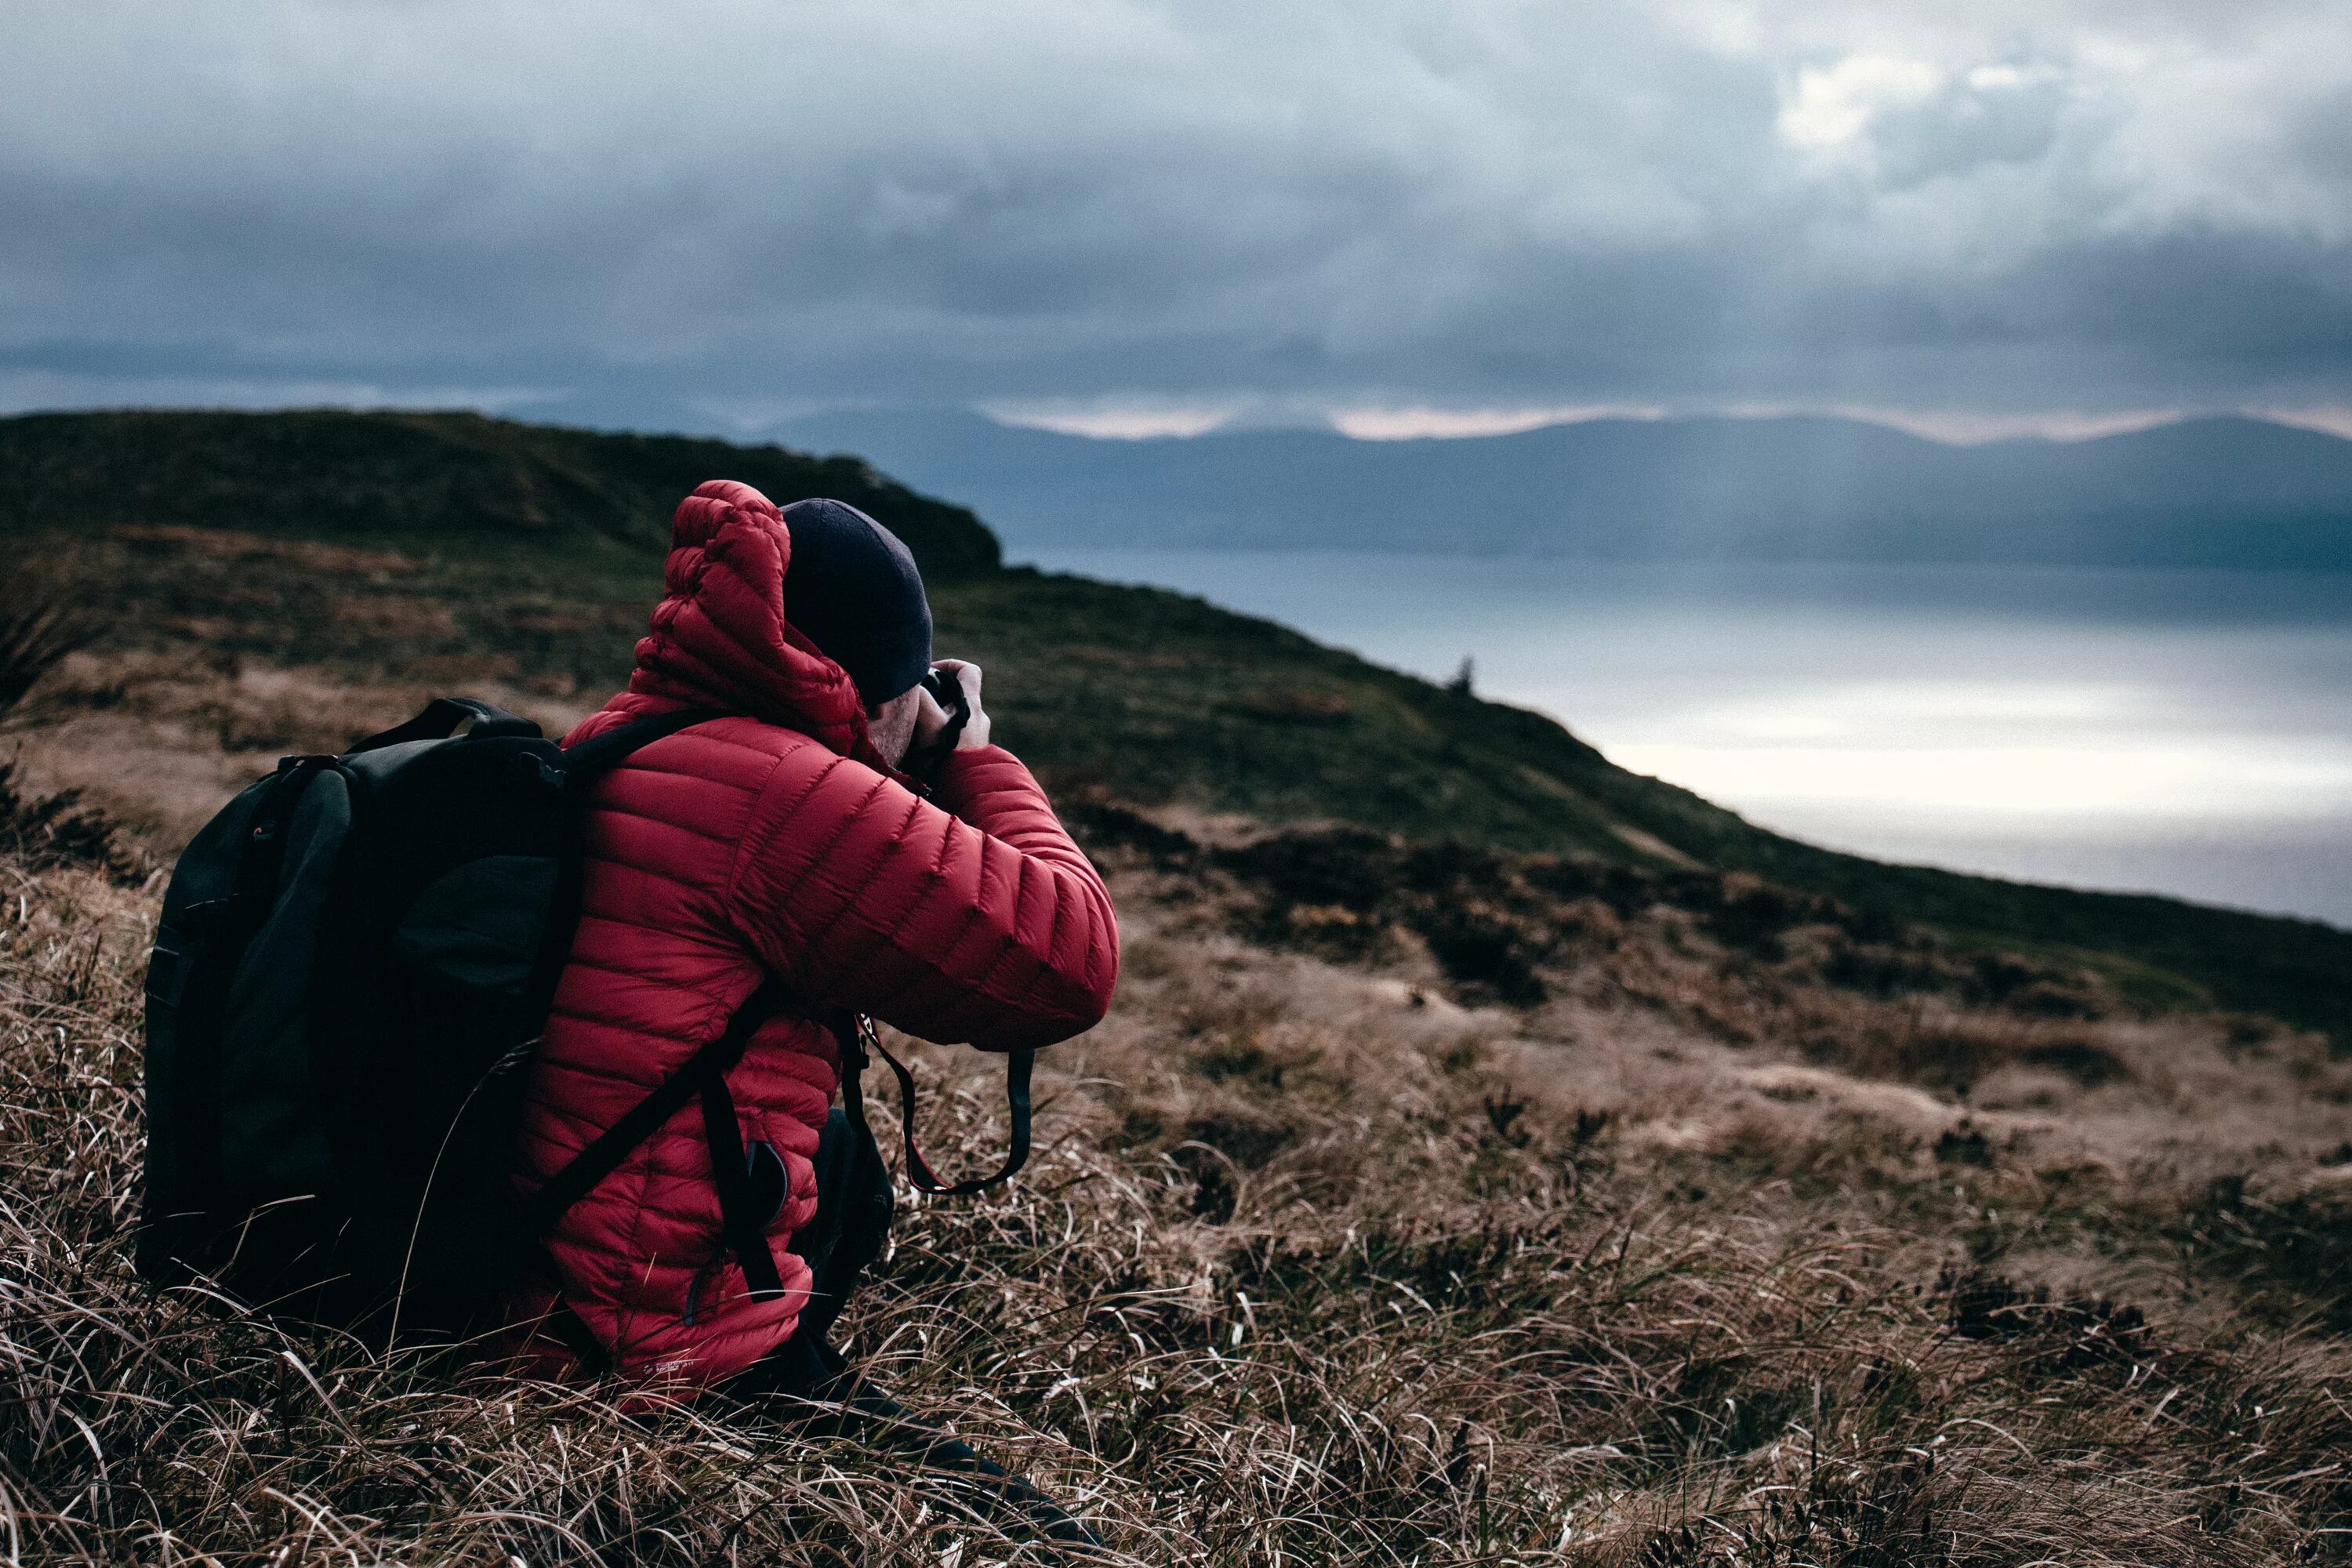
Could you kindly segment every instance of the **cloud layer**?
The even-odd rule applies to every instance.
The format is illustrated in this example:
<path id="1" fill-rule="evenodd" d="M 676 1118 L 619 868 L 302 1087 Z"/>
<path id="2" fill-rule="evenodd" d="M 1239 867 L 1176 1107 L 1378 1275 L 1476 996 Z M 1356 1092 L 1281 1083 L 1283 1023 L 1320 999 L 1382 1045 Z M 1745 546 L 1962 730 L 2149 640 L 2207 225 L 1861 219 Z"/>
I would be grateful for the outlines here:
<path id="1" fill-rule="evenodd" d="M 2082 416 L 2154 407 L 2352 407 L 2352 25 L 2337 0 L 1990 0 L 1965 8 L 1898 0 L 1658 0 L 1570 5 L 1529 0 L 97 0 L 72 7 L 11 0 L 0 20 L 0 403 L 152 401 L 158 386 L 231 404 L 359 388 L 352 401 L 474 401 L 618 420 L 761 421 L 843 402 L 918 401 L 1197 419 L 1202 409 L 1478 410 L 1785 405 Z"/>

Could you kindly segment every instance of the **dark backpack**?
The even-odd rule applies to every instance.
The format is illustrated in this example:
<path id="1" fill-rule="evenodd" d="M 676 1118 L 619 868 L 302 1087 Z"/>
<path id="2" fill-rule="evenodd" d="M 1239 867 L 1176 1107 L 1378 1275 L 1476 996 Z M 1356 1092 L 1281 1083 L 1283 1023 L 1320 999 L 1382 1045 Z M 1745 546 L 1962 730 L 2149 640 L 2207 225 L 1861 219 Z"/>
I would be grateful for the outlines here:
<path id="1" fill-rule="evenodd" d="M 635 721 L 562 750 L 529 721 L 478 700 L 438 699 L 415 719 L 335 756 L 292 756 L 224 807 L 183 852 L 167 893 L 147 979 L 146 1165 L 138 1267 L 160 1284 L 207 1279 L 264 1311 L 353 1328 L 373 1339 L 461 1337 L 496 1325 L 503 1288 L 548 1227 L 660 1125 L 699 1095 L 730 1247 L 756 1295 L 782 1290 L 764 1230 L 782 1196 L 783 1167 L 772 1149 L 743 1146 L 725 1077 L 783 994 L 763 984 L 725 1030 L 525 1203 L 511 1195 L 510 1163 L 524 1068 L 543 1027 L 580 914 L 583 805 L 593 782 L 640 747 L 717 715 L 688 710 Z M 1013 1053 L 1013 1157 L 992 1177 L 947 1186 L 914 1153 L 911 1081 L 899 1063 L 911 1179 L 930 1191 L 973 1192 L 1017 1170 L 1029 1145 L 1028 1053 Z M 859 1079 L 871 1026 L 845 1016 L 835 1024 L 844 1051 L 845 1099 L 866 1138 Z"/>

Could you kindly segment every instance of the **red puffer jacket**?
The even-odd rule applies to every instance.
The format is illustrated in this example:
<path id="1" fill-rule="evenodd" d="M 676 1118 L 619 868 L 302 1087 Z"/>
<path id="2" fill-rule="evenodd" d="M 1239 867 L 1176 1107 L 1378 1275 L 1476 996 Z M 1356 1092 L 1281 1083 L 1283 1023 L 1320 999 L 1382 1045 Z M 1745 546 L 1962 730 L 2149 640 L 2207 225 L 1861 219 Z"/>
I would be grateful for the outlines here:
<path id="1" fill-rule="evenodd" d="M 785 1289 L 782 1298 L 754 1302 L 727 1249 L 699 1103 L 690 1103 L 566 1214 L 547 1240 L 551 1278 L 535 1278 L 520 1291 L 519 1321 L 568 1305 L 623 1373 L 680 1394 L 742 1371 L 793 1333 L 811 1277 L 784 1244 L 814 1213 L 814 1152 L 840 1076 L 836 1043 L 819 1019 L 835 1008 L 866 1013 L 918 1037 L 1003 1050 L 1055 1043 L 1094 1025 L 1105 1013 L 1118 971 L 1118 927 L 1106 890 L 1023 763 L 995 746 L 954 752 L 926 800 L 874 752 L 851 679 L 783 619 L 782 584 L 792 544 L 775 505 L 746 485 L 714 480 L 677 508 L 665 586 L 627 690 L 573 731 L 572 742 L 631 719 L 690 704 L 730 714 L 646 746 L 599 784 L 587 816 L 583 917 L 529 1083 L 519 1142 L 519 1188 L 534 1190 L 716 1036 L 767 974 L 782 981 L 794 1001 L 760 1031 L 728 1080 L 747 1144 L 764 1141 L 783 1156 L 790 1193 L 768 1231 Z M 559 1371 L 571 1356 L 543 1334 L 530 1348 L 543 1370 Z"/>

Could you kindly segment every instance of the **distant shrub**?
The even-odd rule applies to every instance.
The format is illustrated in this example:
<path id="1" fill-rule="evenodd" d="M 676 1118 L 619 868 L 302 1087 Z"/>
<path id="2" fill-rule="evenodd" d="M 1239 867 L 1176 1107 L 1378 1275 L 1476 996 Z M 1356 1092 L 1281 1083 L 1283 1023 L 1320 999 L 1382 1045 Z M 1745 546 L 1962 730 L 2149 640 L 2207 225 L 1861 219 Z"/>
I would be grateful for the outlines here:
<path id="1" fill-rule="evenodd" d="M 1991 1143 L 1984 1131 L 1964 1116 L 1958 1122 L 1939 1133 L 1931 1152 L 1937 1163 L 1988 1167 L 1994 1163 Z"/>
<path id="2" fill-rule="evenodd" d="M 2073 1297 L 2055 1300 L 2046 1287 L 2023 1288 L 2001 1275 L 1980 1271 L 1946 1274 L 1937 1286 L 1947 1303 L 1947 1323 L 1956 1337 L 1976 1341 L 2023 1342 L 2028 1366 L 2041 1373 L 2074 1373 L 2093 1367 L 2146 1359 L 2155 1349 L 2147 1322 L 2140 1309 L 2101 1299 Z"/>
<path id="3" fill-rule="evenodd" d="M 1533 1006 L 1544 1002 L 1549 992 L 1534 967 L 1541 956 L 1525 939 L 1525 932 L 1481 907 L 1440 904 L 1418 912 L 1412 925 L 1425 941 L 1433 956 L 1466 1000 L 1499 1002 L 1509 1006 Z"/>
<path id="4" fill-rule="evenodd" d="M 1257 720 L 1292 725 L 1335 727 L 1345 725 L 1353 715 L 1353 706 L 1344 695 L 1335 692 L 1298 689 L 1259 689 L 1237 694 L 1219 704 L 1224 710 Z"/>
<path id="5" fill-rule="evenodd" d="M 1198 860 L 1200 847 L 1188 834 L 1160 826 L 1137 811 L 1081 795 L 1058 803 L 1058 811 L 1063 822 L 1081 845 L 1090 848 L 1139 850 L 1161 869 L 1184 869 Z"/>
<path id="6" fill-rule="evenodd" d="M 2273 1195 L 2258 1194 L 2244 1175 L 2232 1174 L 2215 1179 L 2184 1216 L 2179 1233 L 2181 1245 L 2207 1268 L 2243 1280 L 2258 1306 L 2275 1321 L 2294 1322 L 2315 1316 L 2336 1332 L 2352 1332 L 2352 1194 L 2325 1189 Z"/>
<path id="7" fill-rule="evenodd" d="M 1997 1013 L 1955 1011 L 1918 1016 L 1892 1023 L 1882 1017 L 1855 1017 L 1842 1027 L 1821 1030 L 1808 1037 L 1809 1054 L 1815 1059 L 1861 1076 L 1901 1080 L 1964 1095 L 2004 1068 L 2027 1067 L 2057 1073 L 2087 1089 L 2125 1081 L 2133 1076 L 2129 1065 L 2112 1047 L 2090 1033 L 2053 1032 L 2053 1027 Z"/>
<path id="8" fill-rule="evenodd" d="M 19 724 L 26 721 L 24 704 L 36 687 L 71 654 L 91 644 L 109 628 L 111 617 L 97 605 L 77 566 L 70 561 L 43 561 L 19 566 L 0 578 L 0 726 Z"/>
<path id="9" fill-rule="evenodd" d="M 0 851 L 28 868 L 79 867 L 100 872 L 120 884 L 131 885 L 144 879 L 152 868 L 149 858 L 132 844 L 118 822 L 101 809 L 83 805 L 80 790 L 68 790 L 53 795 L 28 795 L 19 789 L 15 761 L 0 762 Z"/>
<path id="10" fill-rule="evenodd" d="M 2130 1067 L 2115 1052 L 2094 1039 L 2073 1037 L 2027 1045 L 2018 1051 L 2018 1060 L 2025 1065 L 2058 1072 L 2088 1089 L 2128 1079 L 2132 1076 Z"/>

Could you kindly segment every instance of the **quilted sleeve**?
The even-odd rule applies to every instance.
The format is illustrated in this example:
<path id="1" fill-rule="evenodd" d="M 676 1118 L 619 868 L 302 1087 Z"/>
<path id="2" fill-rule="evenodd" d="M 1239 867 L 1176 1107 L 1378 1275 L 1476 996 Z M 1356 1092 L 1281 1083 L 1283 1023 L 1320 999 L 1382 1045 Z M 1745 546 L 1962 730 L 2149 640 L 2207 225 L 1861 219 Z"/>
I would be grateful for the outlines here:
<path id="1" fill-rule="evenodd" d="M 780 768 L 761 795 L 739 852 L 729 900 L 732 916 L 764 964 L 796 993 L 818 1005 L 863 1011 L 918 1037 L 1003 1050 L 1052 1044 L 1093 1026 L 1107 1011 L 1118 965 L 1117 919 L 1099 877 L 1061 827 L 1036 780 L 1010 752 L 990 746 L 951 754 L 933 804 L 861 763 L 836 756 Z"/>

